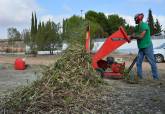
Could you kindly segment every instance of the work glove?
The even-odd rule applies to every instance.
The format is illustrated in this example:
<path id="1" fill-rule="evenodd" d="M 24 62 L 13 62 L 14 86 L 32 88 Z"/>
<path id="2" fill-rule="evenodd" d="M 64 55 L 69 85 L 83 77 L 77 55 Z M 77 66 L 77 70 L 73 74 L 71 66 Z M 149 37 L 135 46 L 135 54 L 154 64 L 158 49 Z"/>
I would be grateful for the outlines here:
<path id="1" fill-rule="evenodd" d="M 133 35 L 129 35 L 129 37 L 131 40 L 136 39 L 137 39 L 135 35 L 136 34 L 131 34 Z"/>

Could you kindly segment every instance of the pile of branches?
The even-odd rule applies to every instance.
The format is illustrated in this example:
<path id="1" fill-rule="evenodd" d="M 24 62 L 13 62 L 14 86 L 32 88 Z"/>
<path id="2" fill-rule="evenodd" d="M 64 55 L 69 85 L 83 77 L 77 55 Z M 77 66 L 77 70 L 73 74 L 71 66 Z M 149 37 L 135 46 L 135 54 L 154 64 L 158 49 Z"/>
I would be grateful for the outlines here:
<path id="1" fill-rule="evenodd" d="M 85 111 L 86 112 L 93 110 L 98 110 L 100 106 L 99 105 L 101 104 L 94 104 L 93 100 L 94 102 L 99 97 L 102 90 L 100 86 L 105 84 L 101 78 L 96 73 L 93 69 L 91 65 L 91 55 L 86 53 L 83 46 L 79 45 L 75 45 L 77 46 L 72 46 L 62 55 L 60 59 L 58 59 L 56 63 L 53 65 L 44 70 L 42 78 L 39 80 L 37 80 L 30 85 L 20 89 L 9 95 L 7 100 L 5 100 L 4 104 L 4 108 L 9 109 L 13 111 L 24 111 L 28 113 L 36 112 L 39 113 L 48 113 L 46 114 L 53 113 L 51 114 L 58 113 L 81 113 Z"/>

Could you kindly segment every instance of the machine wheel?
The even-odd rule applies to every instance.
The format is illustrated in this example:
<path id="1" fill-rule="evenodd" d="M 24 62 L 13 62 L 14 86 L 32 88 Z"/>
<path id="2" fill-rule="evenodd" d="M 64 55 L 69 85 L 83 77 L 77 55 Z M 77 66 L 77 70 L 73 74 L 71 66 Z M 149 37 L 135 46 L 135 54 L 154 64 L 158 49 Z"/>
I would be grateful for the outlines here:
<path id="1" fill-rule="evenodd" d="M 159 63 L 164 61 L 164 57 L 160 54 L 156 54 L 155 57 L 156 62 Z"/>
<path id="2" fill-rule="evenodd" d="M 107 63 L 109 64 L 113 64 L 115 61 L 114 57 L 109 57 L 111 56 L 107 57 Z"/>

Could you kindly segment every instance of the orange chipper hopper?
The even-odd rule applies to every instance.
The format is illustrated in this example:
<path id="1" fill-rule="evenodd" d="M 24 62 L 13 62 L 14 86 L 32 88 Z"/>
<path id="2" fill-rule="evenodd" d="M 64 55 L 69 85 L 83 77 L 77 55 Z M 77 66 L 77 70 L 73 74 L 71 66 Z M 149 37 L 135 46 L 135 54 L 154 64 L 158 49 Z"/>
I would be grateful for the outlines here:
<path id="1" fill-rule="evenodd" d="M 98 67 L 97 62 L 108 55 L 115 50 L 125 43 L 127 42 L 131 42 L 130 41 L 129 37 L 128 37 L 126 32 L 124 31 L 123 27 L 120 27 L 119 30 L 114 33 L 108 37 L 102 46 L 94 56 L 93 54 L 92 61 L 92 65 L 94 69 L 97 69 Z M 86 44 L 90 45 L 89 44 L 89 35 L 86 41 Z M 89 51 L 89 48 L 86 50 Z"/>

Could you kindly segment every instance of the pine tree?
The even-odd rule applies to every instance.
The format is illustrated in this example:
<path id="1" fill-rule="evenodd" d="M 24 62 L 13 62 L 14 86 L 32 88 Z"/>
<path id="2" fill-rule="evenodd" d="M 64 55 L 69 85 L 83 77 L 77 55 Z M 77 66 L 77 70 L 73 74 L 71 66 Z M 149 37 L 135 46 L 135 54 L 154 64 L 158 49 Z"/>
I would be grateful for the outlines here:
<path id="1" fill-rule="evenodd" d="M 155 26 L 156 28 L 156 34 L 160 33 L 162 30 L 161 31 L 161 26 L 157 18 L 156 20 Z"/>
<path id="2" fill-rule="evenodd" d="M 148 20 L 148 24 L 150 28 L 150 31 L 151 35 L 155 34 L 154 19 L 153 18 L 151 9 L 149 9 Z"/>

